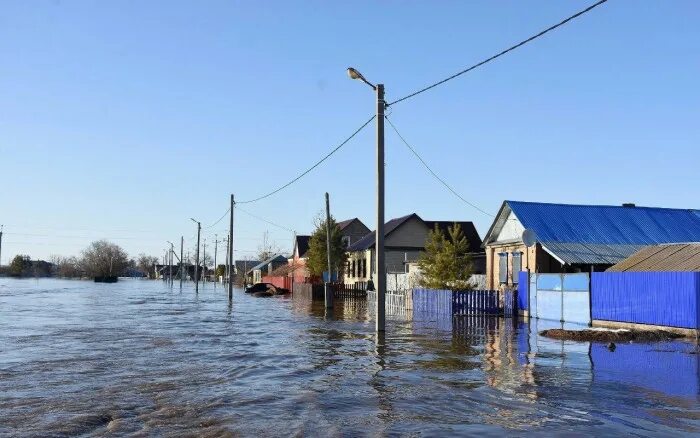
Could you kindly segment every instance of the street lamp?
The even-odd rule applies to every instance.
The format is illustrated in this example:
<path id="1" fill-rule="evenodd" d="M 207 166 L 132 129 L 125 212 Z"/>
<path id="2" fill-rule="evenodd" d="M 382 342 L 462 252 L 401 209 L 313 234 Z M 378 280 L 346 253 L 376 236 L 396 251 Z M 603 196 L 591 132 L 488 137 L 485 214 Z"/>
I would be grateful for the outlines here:
<path id="1" fill-rule="evenodd" d="M 376 290 L 377 294 L 376 313 L 376 330 L 382 333 L 385 329 L 385 301 L 386 281 L 385 262 L 384 233 L 384 218 L 385 190 L 384 185 L 385 181 L 384 168 L 384 112 L 386 104 L 384 97 L 384 84 L 379 84 L 375 85 L 366 80 L 360 72 L 349 66 L 347 73 L 351 79 L 360 80 L 374 89 L 376 93 L 376 117 L 377 121 L 376 138 L 376 232 L 375 240 L 376 254 Z"/>
<path id="2" fill-rule="evenodd" d="M 195 271 L 195 278 L 196 292 L 198 295 L 199 268 L 199 250 L 200 240 L 201 226 L 201 222 L 198 221 L 193 218 L 189 218 L 197 224 L 197 246 L 196 250 Z"/>

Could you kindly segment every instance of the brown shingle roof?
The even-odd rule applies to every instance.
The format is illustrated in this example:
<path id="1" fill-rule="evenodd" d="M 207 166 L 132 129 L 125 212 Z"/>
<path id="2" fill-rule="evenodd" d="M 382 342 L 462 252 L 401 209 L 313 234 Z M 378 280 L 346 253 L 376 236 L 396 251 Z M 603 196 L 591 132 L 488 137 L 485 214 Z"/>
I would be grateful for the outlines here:
<path id="1" fill-rule="evenodd" d="M 663 271 L 700 272 L 700 243 L 690 243 L 686 244 L 666 244 L 650 246 L 645 247 L 619 263 L 609 268 L 608 271 L 620 272 L 627 271 Z"/>

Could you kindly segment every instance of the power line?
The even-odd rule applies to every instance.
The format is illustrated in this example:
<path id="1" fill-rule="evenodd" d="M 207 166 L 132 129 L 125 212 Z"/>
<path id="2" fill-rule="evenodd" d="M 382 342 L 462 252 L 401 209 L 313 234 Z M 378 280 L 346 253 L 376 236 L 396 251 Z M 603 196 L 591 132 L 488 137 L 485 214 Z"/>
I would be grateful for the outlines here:
<path id="1" fill-rule="evenodd" d="M 17 236 L 30 237 L 42 237 L 62 239 L 78 239 L 83 240 L 87 239 L 100 240 L 128 240 L 151 241 L 162 241 L 161 238 L 133 237 L 126 237 L 104 236 L 89 236 L 67 235 L 42 234 L 30 233 L 23 233 L 5 232 L 4 234 Z"/>
<path id="2" fill-rule="evenodd" d="M 227 216 L 230 211 L 230 206 L 224 213 L 217 221 L 212 224 L 203 228 L 207 229 L 211 228 L 215 226 L 222 220 Z"/>
<path id="3" fill-rule="evenodd" d="M 340 149 L 359 133 L 363 129 L 376 117 L 373 115 L 347 138 L 335 148 L 309 168 L 287 183 L 272 191 L 262 196 L 250 200 L 240 201 L 236 201 L 236 204 L 244 204 L 256 202 L 271 196 L 279 192 L 297 181 L 310 172 L 322 163 Z"/>
<path id="4" fill-rule="evenodd" d="M 550 27 L 492 56 L 442 80 L 417 91 L 387 104 L 389 106 L 403 101 L 429 90 L 477 68 L 506 54 L 534 40 L 559 27 L 599 6 L 608 0 L 601 0 L 586 8 Z"/>
<path id="5" fill-rule="evenodd" d="M 266 219 L 249 212 L 239 207 L 236 208 L 250 216 L 268 224 L 279 228 L 293 233 L 295 231 L 294 230 L 275 223 Z"/>
<path id="6" fill-rule="evenodd" d="M 452 188 L 448 183 L 435 173 L 422 157 L 418 154 L 416 150 L 410 145 L 400 133 L 395 126 L 387 116 L 385 119 L 397 135 L 401 140 L 414 155 L 432 175 L 452 193 L 458 198 L 468 205 L 482 213 L 490 217 L 495 217 L 495 215 L 490 213 L 486 211 L 474 204 L 468 201 Z"/>

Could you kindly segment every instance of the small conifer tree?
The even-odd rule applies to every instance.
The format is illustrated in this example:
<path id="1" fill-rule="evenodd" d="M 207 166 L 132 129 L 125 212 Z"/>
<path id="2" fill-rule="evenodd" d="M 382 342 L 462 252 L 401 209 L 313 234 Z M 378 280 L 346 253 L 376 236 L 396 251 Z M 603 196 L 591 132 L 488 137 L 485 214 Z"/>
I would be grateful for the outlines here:
<path id="1" fill-rule="evenodd" d="M 434 289 L 464 290 L 471 288 L 469 280 L 473 272 L 473 265 L 469 250 L 469 243 L 458 223 L 454 223 L 449 229 L 446 237 L 436 224 L 434 229 L 429 232 L 425 247 L 425 252 L 421 254 L 418 262 L 421 272 L 420 284 L 424 287 Z"/>
<path id="2" fill-rule="evenodd" d="M 315 230 L 311 236 L 309 242 L 309 248 L 307 254 L 308 259 L 306 265 L 311 275 L 317 276 L 321 276 L 323 272 L 328 270 L 327 264 L 326 225 L 326 221 L 319 219 Z M 347 258 L 346 247 L 342 233 L 334 218 L 330 216 L 331 233 L 331 237 L 330 241 L 332 270 L 335 272 L 343 272 Z"/>

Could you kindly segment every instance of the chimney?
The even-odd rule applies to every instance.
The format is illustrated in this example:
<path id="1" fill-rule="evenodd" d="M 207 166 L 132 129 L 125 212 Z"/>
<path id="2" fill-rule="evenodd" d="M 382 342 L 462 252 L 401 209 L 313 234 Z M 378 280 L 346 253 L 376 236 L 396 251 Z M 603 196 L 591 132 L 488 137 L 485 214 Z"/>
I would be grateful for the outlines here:
<path id="1" fill-rule="evenodd" d="M 623 202 L 622 207 L 626 207 L 631 208 L 636 207 L 635 203 L 624 203 Z"/>

